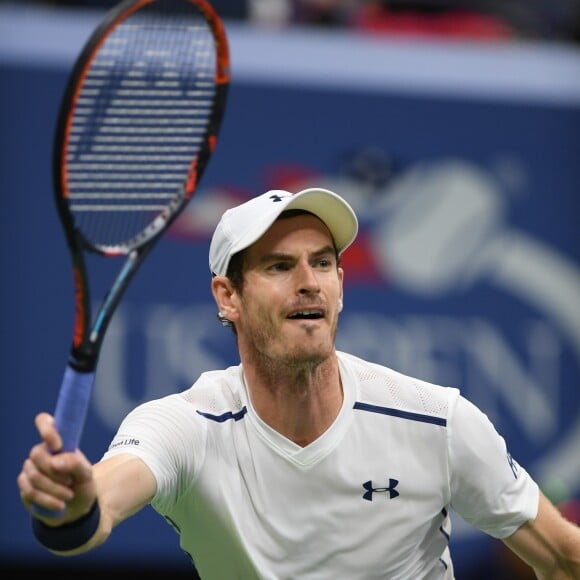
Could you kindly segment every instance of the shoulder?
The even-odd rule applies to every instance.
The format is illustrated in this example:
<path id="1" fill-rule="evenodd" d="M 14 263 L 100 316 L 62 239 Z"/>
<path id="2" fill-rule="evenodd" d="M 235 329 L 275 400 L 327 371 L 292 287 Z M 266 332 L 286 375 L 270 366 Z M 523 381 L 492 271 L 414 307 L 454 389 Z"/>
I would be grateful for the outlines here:
<path id="1" fill-rule="evenodd" d="M 383 365 L 371 362 L 350 354 L 339 352 L 338 357 L 344 373 L 357 383 L 357 399 L 365 403 L 379 405 L 411 413 L 417 413 L 429 416 L 447 418 L 452 413 L 457 402 L 461 397 L 459 389 L 455 387 L 439 385 L 402 373 Z"/>
<path id="2" fill-rule="evenodd" d="M 243 408 L 246 403 L 246 395 L 243 380 L 242 365 L 237 365 L 221 370 L 208 371 L 201 374 L 197 381 L 188 389 L 175 395 L 182 403 L 202 414 L 218 414 L 226 412 L 234 412 Z"/>
<path id="3" fill-rule="evenodd" d="M 244 391 L 242 379 L 241 367 L 230 367 L 223 370 L 202 373 L 196 382 L 188 389 L 139 404 L 124 418 L 112 448 L 125 445 L 127 432 L 134 438 L 138 434 L 141 438 L 155 435 L 159 441 L 165 437 L 170 440 L 190 438 L 196 430 L 195 425 L 205 425 L 203 418 L 206 414 L 217 415 L 226 412 L 234 412 L 244 407 Z"/>
<path id="4" fill-rule="evenodd" d="M 183 391 L 146 402 L 138 406 L 127 415 L 121 424 L 104 457 L 110 457 L 122 453 L 128 453 L 139 456 L 149 467 L 156 477 L 159 490 L 158 496 L 175 492 L 174 481 L 175 472 L 188 474 L 184 480 L 194 480 L 205 460 L 207 439 L 210 435 L 207 427 L 217 423 L 208 419 L 219 417 L 227 413 L 233 413 L 243 405 L 242 396 L 244 391 L 240 367 L 231 367 L 224 370 L 203 373 L 191 387 Z"/>

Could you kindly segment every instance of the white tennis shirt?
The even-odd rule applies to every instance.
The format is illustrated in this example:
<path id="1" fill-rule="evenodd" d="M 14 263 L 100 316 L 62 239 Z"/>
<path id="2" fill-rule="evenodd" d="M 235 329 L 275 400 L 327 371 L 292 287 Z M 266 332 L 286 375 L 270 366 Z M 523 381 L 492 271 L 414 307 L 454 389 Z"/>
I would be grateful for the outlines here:
<path id="1" fill-rule="evenodd" d="M 304 449 L 274 431 L 255 414 L 248 397 L 241 366 L 204 373 L 189 390 L 140 405 L 125 418 L 105 457 L 127 452 L 138 456 L 149 466 L 157 481 L 157 491 L 151 505 L 180 533 L 180 545 L 191 557 L 202 579 L 347 579 L 453 579 L 454 573 L 448 547 L 451 530 L 449 510 L 453 509 L 467 521 L 496 538 L 506 537 L 537 513 L 539 492 L 536 483 L 509 455 L 505 442 L 484 414 L 459 394 L 458 389 L 433 385 L 339 351 L 340 370 L 344 391 L 344 402 L 338 417 L 324 434 Z"/>

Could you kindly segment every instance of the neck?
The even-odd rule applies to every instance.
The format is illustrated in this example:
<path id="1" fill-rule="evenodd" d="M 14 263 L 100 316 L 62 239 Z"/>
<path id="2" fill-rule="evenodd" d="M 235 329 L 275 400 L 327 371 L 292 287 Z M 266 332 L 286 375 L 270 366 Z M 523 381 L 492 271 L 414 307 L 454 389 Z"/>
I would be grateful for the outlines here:
<path id="1" fill-rule="evenodd" d="M 255 361 L 251 364 L 244 363 L 244 372 L 252 405 L 259 417 L 271 427 L 282 435 L 303 447 L 314 441 L 328 429 L 339 413 L 343 399 L 343 395 L 336 354 L 334 353 L 322 361 L 303 361 L 301 365 L 296 362 Z"/>

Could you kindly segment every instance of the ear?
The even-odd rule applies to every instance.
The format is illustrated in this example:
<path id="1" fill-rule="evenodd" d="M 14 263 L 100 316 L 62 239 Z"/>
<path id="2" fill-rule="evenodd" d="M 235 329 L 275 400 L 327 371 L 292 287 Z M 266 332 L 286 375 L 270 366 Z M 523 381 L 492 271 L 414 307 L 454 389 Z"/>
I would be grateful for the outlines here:
<path id="1" fill-rule="evenodd" d="M 338 310 L 342 310 L 343 296 L 344 271 L 341 267 L 338 268 L 339 290 L 339 299 L 340 309 Z"/>
<path id="2" fill-rule="evenodd" d="M 218 309 L 222 316 L 230 320 L 234 320 L 237 316 L 238 311 L 235 298 L 237 294 L 233 288 L 229 279 L 225 276 L 216 276 L 212 278 L 211 285 L 212 293 Z"/>

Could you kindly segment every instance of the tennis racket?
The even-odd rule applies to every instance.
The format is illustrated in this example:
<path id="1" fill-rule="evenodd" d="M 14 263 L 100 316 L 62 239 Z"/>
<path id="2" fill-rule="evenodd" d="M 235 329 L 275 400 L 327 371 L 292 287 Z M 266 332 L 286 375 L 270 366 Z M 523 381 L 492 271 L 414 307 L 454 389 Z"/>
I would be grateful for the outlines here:
<path id="1" fill-rule="evenodd" d="M 73 68 L 62 102 L 54 142 L 53 176 L 56 204 L 72 260 L 75 308 L 73 340 L 54 414 L 56 426 L 63 440 L 62 451 L 72 451 L 78 447 L 90 401 L 100 349 L 111 318 L 133 276 L 151 249 L 191 199 L 214 150 L 225 106 L 229 81 L 229 51 L 223 24 L 211 5 L 204 0 L 125 0 L 110 10 L 88 40 Z M 117 274 L 96 312 L 92 313 L 87 261 L 88 254 L 121 259 Z M 52 516 L 56 514 L 35 505 L 38 514 Z"/>

